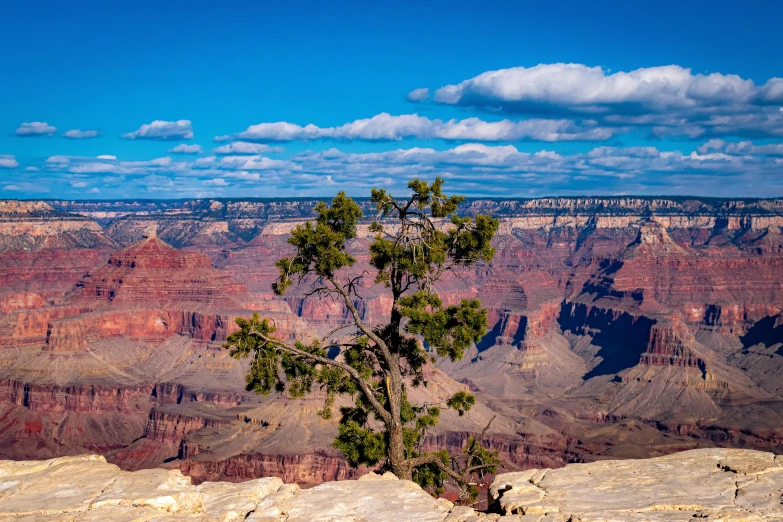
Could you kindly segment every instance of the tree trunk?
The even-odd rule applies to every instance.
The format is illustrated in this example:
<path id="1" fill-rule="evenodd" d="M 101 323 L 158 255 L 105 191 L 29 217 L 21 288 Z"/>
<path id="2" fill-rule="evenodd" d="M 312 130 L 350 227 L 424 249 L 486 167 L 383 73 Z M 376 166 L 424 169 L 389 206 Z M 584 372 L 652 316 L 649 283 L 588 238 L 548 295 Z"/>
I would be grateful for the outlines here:
<path id="1" fill-rule="evenodd" d="M 405 449 L 402 431 L 402 427 L 397 419 L 394 419 L 396 425 L 389 430 L 389 457 L 391 470 L 399 479 L 408 480 L 412 480 L 412 468 L 407 464 L 405 456 Z"/>

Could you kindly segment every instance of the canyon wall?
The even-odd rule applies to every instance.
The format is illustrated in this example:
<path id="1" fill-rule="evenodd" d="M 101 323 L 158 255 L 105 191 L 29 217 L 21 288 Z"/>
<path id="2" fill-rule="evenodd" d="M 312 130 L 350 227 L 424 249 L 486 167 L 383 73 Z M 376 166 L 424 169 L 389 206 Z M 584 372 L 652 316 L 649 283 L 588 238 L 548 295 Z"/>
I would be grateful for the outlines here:
<path id="1" fill-rule="evenodd" d="M 437 290 L 446 304 L 477 297 L 487 309 L 489 333 L 458 362 L 438 360 L 429 388 L 416 400 L 433 402 L 458 389 L 472 389 L 483 408 L 460 418 L 445 417 L 425 442 L 431 448 L 458 449 L 494 415 L 498 415 L 486 440 L 509 463 L 521 468 L 562 466 L 570 462 L 654 456 L 692 448 L 720 446 L 783 452 L 783 234 L 783 200 L 618 197 L 614 198 L 471 199 L 460 205 L 461 214 L 489 213 L 501 219 L 493 262 L 443 278 Z M 260 397 L 244 389 L 248 361 L 233 360 L 220 345 L 236 327 L 234 319 L 257 313 L 272 320 L 284 339 L 322 337 L 350 319 L 345 305 L 309 295 L 311 280 L 278 298 L 269 289 L 277 273 L 274 260 L 291 252 L 286 240 L 291 227 L 311 217 L 316 200 L 198 200 L 182 201 L 0 201 L 0 443 L 2 455 L 16 459 L 104 450 L 110 460 L 128 469 L 161 465 L 178 467 L 200 481 L 217 479 L 237 481 L 274 473 L 307 486 L 357 475 L 329 445 L 337 425 L 314 416 L 323 398 L 295 402 L 285 395 Z M 354 303 L 365 322 L 381 323 L 393 304 L 381 285 L 374 285 L 367 250 L 371 237 L 366 219 L 348 250 L 357 259 L 354 275 L 365 272 Z M 359 201 L 368 216 L 375 214 L 368 199 Z"/>

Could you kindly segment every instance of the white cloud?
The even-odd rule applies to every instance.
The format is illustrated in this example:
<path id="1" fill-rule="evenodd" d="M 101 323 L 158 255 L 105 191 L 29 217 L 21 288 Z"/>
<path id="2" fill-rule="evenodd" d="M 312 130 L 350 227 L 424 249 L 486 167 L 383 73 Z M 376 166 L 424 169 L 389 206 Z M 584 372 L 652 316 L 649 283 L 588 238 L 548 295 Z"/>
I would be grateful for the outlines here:
<path id="1" fill-rule="evenodd" d="M 91 162 L 86 163 L 82 163 L 74 165 L 69 168 L 69 171 L 75 173 L 121 173 L 121 167 L 117 164 L 113 163 Z"/>
<path id="2" fill-rule="evenodd" d="M 265 170 L 278 169 L 295 168 L 290 162 L 282 160 L 276 160 L 261 156 L 226 156 L 221 158 L 217 165 L 221 168 L 229 168 L 237 170 Z"/>
<path id="3" fill-rule="evenodd" d="M 772 78 L 762 85 L 733 74 L 694 74 L 691 70 L 677 65 L 643 68 L 628 72 L 610 73 L 600 67 L 572 64 L 557 63 L 489 71 L 456 84 L 443 86 L 434 92 L 435 101 L 444 104 L 479 108 L 496 112 L 539 117 L 562 118 L 587 117 L 597 120 L 599 126 L 617 126 L 647 127 L 658 137 L 683 136 L 691 139 L 717 136 L 768 137 L 783 137 L 783 116 L 777 105 L 783 104 L 783 78 Z"/>
<path id="4" fill-rule="evenodd" d="M 19 164 L 13 155 L 0 154 L 0 168 L 15 168 L 19 166 Z"/>
<path id="5" fill-rule="evenodd" d="M 167 151 L 171 153 L 193 154 L 197 154 L 201 152 L 202 148 L 200 145 L 192 144 L 194 145 L 184 144 L 180 144 Z"/>
<path id="6" fill-rule="evenodd" d="M 149 174 L 151 172 L 162 172 L 173 173 L 185 171 L 189 168 L 187 162 L 175 162 L 168 156 L 146 161 L 118 161 L 115 156 L 103 155 L 96 158 L 69 156 L 52 156 L 46 159 L 46 169 L 55 172 L 63 171 L 76 174 L 107 173 L 125 175 Z"/>
<path id="7" fill-rule="evenodd" d="M 204 186 L 223 187 L 231 185 L 225 179 L 221 178 L 218 178 L 214 179 L 208 179 L 203 181 L 202 183 Z"/>
<path id="8" fill-rule="evenodd" d="M 86 139 L 98 137 L 99 133 L 97 130 L 88 130 L 84 131 L 76 129 L 72 129 L 65 132 L 64 137 L 71 139 Z"/>
<path id="9" fill-rule="evenodd" d="M 773 194 L 783 194 L 783 185 L 779 180 L 780 167 L 774 158 L 750 158 L 718 152 L 688 154 L 677 151 L 662 151 L 654 147 L 597 147 L 587 152 L 564 155 L 553 151 L 523 152 L 511 145 L 495 146 L 479 143 L 470 143 L 444 150 L 425 148 L 408 148 L 376 153 L 344 153 L 334 149 L 316 153 L 311 151 L 290 159 L 301 166 L 301 171 L 332 176 L 337 185 L 354 184 L 360 181 L 375 183 L 379 179 L 390 179 L 399 186 L 406 180 L 416 176 L 430 178 L 436 175 L 446 177 L 455 189 L 467 193 L 495 194 L 505 196 L 516 194 L 532 195 L 577 193 L 692 194 L 695 187 L 706 187 L 699 195 L 772 195 L 769 187 L 777 187 Z M 719 180 L 705 185 L 704 179 Z"/>
<path id="10" fill-rule="evenodd" d="M 758 145 L 750 141 L 742 141 L 740 142 L 724 143 L 716 150 L 722 150 L 728 154 L 741 155 L 776 156 L 783 156 L 783 143 L 775 143 Z"/>
<path id="11" fill-rule="evenodd" d="M 52 126 L 45 122 L 25 122 L 18 127 L 15 132 L 17 136 L 29 137 L 46 135 L 49 136 L 53 135 L 57 131 L 56 127 Z"/>
<path id="12" fill-rule="evenodd" d="M 209 156 L 207 157 L 199 158 L 194 161 L 193 164 L 196 167 L 204 167 L 212 165 L 215 162 L 216 158 L 215 156 Z"/>
<path id="13" fill-rule="evenodd" d="M 71 159 L 69 156 L 59 155 L 54 155 L 56 156 L 51 156 L 47 158 L 46 163 L 50 165 L 62 165 L 70 163 Z"/>
<path id="14" fill-rule="evenodd" d="M 29 166 L 25 168 L 25 171 L 34 172 L 38 172 L 39 170 L 39 168 L 34 166 Z"/>
<path id="15" fill-rule="evenodd" d="M 653 112 L 698 106 L 719 105 L 729 103 L 747 103 L 763 98 L 769 102 L 781 96 L 783 89 L 779 84 L 780 79 L 774 78 L 759 88 L 753 82 L 735 75 L 715 73 L 707 75 L 692 73 L 690 69 L 674 65 L 638 69 L 634 71 L 609 74 L 602 68 L 576 64 L 539 64 L 534 67 L 517 67 L 486 72 L 458 84 L 441 87 L 434 95 L 436 101 L 448 104 L 483 105 L 500 105 L 518 103 L 546 104 L 590 111 L 611 105 L 637 104 Z"/>
<path id="16" fill-rule="evenodd" d="M 263 123 L 250 126 L 247 130 L 236 135 L 240 139 L 263 141 L 277 141 L 325 139 L 366 140 L 400 140 L 406 138 L 460 140 L 503 141 L 530 140 L 552 141 L 603 140 L 610 138 L 617 129 L 596 126 L 594 121 L 577 122 L 565 119 L 530 119 L 518 121 L 505 120 L 490 122 L 475 118 L 443 121 L 412 114 L 394 116 L 387 113 L 381 113 L 371 118 L 361 119 L 336 127 L 323 128 L 310 124 L 303 127 L 289 122 Z"/>
<path id="17" fill-rule="evenodd" d="M 428 88 L 418 88 L 413 90 L 409 93 L 407 97 L 408 101 L 417 102 L 425 101 L 429 98 L 430 94 Z"/>
<path id="18" fill-rule="evenodd" d="M 726 143 L 723 139 L 711 139 L 706 142 L 697 148 L 698 154 L 706 154 L 712 151 L 717 151 L 722 150 Z"/>
<path id="19" fill-rule="evenodd" d="M 96 194 L 100 193 L 100 191 L 97 187 L 93 187 L 88 191 L 87 192 L 92 194 Z"/>
<path id="20" fill-rule="evenodd" d="M 212 151 L 217 154 L 251 154 L 274 153 L 284 152 L 284 149 L 280 147 L 273 147 L 266 144 L 237 141 L 216 148 Z"/>
<path id="21" fill-rule="evenodd" d="M 756 196 L 783 196 L 783 182 L 779 179 L 783 160 L 776 144 L 712 140 L 693 152 L 661 150 L 655 147 L 597 147 L 581 152 L 565 153 L 545 149 L 530 153 L 515 146 L 472 142 L 441 149 L 426 147 L 401 148 L 379 152 L 347 153 L 334 148 L 318 152 L 310 151 L 293 154 L 284 161 L 257 155 L 233 155 L 177 160 L 167 157 L 144 161 L 121 161 L 92 158 L 53 156 L 46 161 L 47 186 L 57 190 L 88 189 L 92 174 L 99 174 L 103 196 L 155 191 L 175 197 L 196 197 L 208 188 L 233 196 L 266 195 L 324 195 L 325 186 L 363 196 L 371 186 L 383 186 L 395 190 L 404 190 L 405 183 L 413 177 L 433 178 L 437 174 L 447 179 L 454 192 L 474 195 L 527 196 L 553 194 L 690 194 L 698 186 L 701 195 Z M 31 193 L 42 189 L 22 187 L 22 192 Z"/>
<path id="22" fill-rule="evenodd" d="M 783 103 L 783 78 L 773 78 L 769 80 L 761 87 L 760 92 L 761 97 L 765 102 L 774 103 Z"/>
<path id="23" fill-rule="evenodd" d="M 190 120 L 166 121 L 156 120 L 148 124 L 144 124 L 136 131 L 129 133 L 123 134 L 122 137 L 128 139 L 170 140 L 187 139 L 193 139 L 193 133 L 192 126 Z"/>

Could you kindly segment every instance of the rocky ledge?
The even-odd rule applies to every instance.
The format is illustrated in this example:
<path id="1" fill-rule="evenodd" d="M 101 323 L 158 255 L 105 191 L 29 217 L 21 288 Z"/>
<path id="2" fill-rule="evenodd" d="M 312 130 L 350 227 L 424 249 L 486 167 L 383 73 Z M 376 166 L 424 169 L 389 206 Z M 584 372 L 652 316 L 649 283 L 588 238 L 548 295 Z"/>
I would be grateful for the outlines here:
<path id="1" fill-rule="evenodd" d="M 99 456 L 64 457 L 45 461 L 0 461 L 0 521 L 155 521 L 159 520 L 289 522 L 365 521 L 484 522 L 691 521 L 701 519 L 728 521 L 783 521 L 783 456 L 749 450 L 701 449 L 645 460 L 604 461 L 586 464 L 572 464 L 560 469 L 530 470 L 499 475 L 489 489 L 494 508 L 502 514 L 480 514 L 467 507 L 456 507 L 446 500 L 436 500 L 411 482 L 399 480 L 389 473 L 382 476 L 371 473 L 355 481 L 328 482 L 306 491 L 275 478 L 263 478 L 241 483 L 206 482 L 196 487 L 177 470 L 151 469 L 126 473 Z"/>

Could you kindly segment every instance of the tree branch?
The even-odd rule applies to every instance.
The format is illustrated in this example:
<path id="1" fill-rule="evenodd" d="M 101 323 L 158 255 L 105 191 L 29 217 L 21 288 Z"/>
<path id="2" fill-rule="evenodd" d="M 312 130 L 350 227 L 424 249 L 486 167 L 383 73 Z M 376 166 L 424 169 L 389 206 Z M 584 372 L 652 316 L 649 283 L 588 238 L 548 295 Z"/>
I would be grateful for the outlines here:
<path id="1" fill-rule="evenodd" d="M 339 368 L 349 374 L 359 386 L 368 401 L 374 409 L 387 425 L 392 425 L 392 420 L 391 415 L 376 398 L 372 390 L 369 386 L 362 378 L 358 371 L 349 365 L 345 363 L 316 355 L 291 346 L 275 338 L 266 336 L 258 332 L 250 332 L 250 334 L 259 337 L 266 342 L 288 352 L 310 360 L 317 363 Z"/>
<path id="2" fill-rule="evenodd" d="M 364 334 L 381 348 L 383 354 L 386 359 L 388 364 L 391 365 L 394 361 L 391 355 L 391 352 L 387 344 L 371 329 L 361 320 L 359 313 L 352 301 L 349 294 L 339 285 L 333 277 L 328 277 L 327 280 L 331 282 L 337 292 L 341 294 L 353 318 L 356 325 Z"/>

